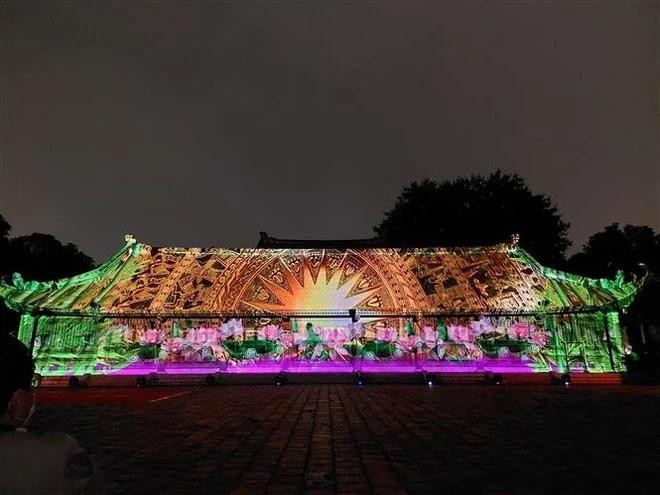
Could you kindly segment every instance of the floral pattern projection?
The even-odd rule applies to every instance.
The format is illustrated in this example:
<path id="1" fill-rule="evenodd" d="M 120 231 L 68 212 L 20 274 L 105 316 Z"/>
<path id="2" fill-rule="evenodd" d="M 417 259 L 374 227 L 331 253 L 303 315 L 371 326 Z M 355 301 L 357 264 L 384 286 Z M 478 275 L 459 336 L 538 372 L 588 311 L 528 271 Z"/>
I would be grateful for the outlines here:
<path id="1" fill-rule="evenodd" d="M 255 365 L 342 367 L 408 365 L 416 368 L 437 365 L 469 370 L 501 366 L 530 371 L 571 368 L 593 371 L 621 370 L 624 339 L 614 307 L 626 307 L 637 288 L 622 281 L 592 280 L 543 268 L 518 246 L 500 245 L 486 248 L 426 249 L 245 249 L 241 250 L 158 248 L 132 242 L 93 272 L 57 282 L 23 282 L 17 275 L 12 285 L 0 284 L 0 294 L 11 307 L 23 313 L 19 336 L 28 344 L 33 337 L 37 365 L 42 373 L 113 372 L 143 366 L 219 365 L 238 370 Z M 360 319 L 354 324 L 348 314 L 352 309 Z"/>
<path id="2" fill-rule="evenodd" d="M 298 324 L 295 318 L 273 322 L 266 320 L 258 327 L 260 321 L 235 319 L 227 321 L 169 321 L 157 329 L 145 321 L 106 322 L 101 325 L 81 325 L 76 318 L 40 321 L 35 347 L 37 358 L 37 371 L 43 374 L 104 373 L 120 370 L 140 369 L 146 365 L 172 367 L 203 365 L 239 370 L 260 365 L 294 368 L 298 366 L 365 368 L 384 367 L 390 369 L 397 367 L 430 368 L 441 366 L 469 370 L 498 368 L 505 365 L 509 371 L 545 371 L 570 368 L 574 370 L 607 371 L 611 369 L 605 335 L 591 340 L 565 340 L 571 335 L 562 335 L 561 320 L 553 319 L 556 331 L 546 330 L 539 321 L 527 321 L 506 317 L 484 317 L 477 319 L 453 318 L 437 319 L 427 324 L 409 319 L 388 320 L 377 326 L 359 323 L 330 327 Z M 622 355 L 622 341 L 613 340 L 615 355 Z M 621 369 L 621 360 L 617 359 L 614 368 Z M 566 320 L 567 328 L 575 328 Z"/>
<path id="3" fill-rule="evenodd" d="M 270 323 L 257 327 L 246 327 L 240 319 L 233 319 L 215 326 L 206 325 L 183 329 L 176 323 L 158 329 L 123 323 L 104 324 L 98 333 L 93 325 L 83 333 L 79 322 L 72 319 L 66 323 L 61 319 L 57 323 L 42 321 L 35 344 L 40 372 L 51 374 L 78 372 L 104 372 L 142 363 L 182 364 L 189 363 L 218 363 L 236 367 L 258 364 L 288 363 L 291 367 L 300 362 L 356 366 L 363 364 L 431 365 L 442 362 L 461 364 L 504 360 L 540 370 L 550 369 L 554 359 L 550 351 L 550 333 L 531 324 L 519 322 L 496 327 L 486 318 L 466 324 L 456 321 L 446 324 L 419 326 L 410 320 L 398 326 L 378 325 L 370 335 L 361 323 L 334 327 L 314 327 L 311 322 L 296 330 L 295 322 Z"/>

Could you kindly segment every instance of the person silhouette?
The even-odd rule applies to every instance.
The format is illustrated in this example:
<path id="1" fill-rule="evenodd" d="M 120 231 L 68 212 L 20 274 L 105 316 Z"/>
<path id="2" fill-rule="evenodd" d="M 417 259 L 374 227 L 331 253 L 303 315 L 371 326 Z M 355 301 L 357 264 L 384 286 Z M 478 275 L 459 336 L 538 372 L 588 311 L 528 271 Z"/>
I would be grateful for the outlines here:
<path id="1" fill-rule="evenodd" d="M 35 391 L 32 387 L 34 368 L 33 360 L 27 347 L 14 337 L 7 336 L 0 338 L 0 495 L 27 494 L 76 494 L 107 493 L 87 453 L 73 436 L 63 433 L 49 433 L 42 435 L 28 432 L 26 427 L 35 409 Z"/>

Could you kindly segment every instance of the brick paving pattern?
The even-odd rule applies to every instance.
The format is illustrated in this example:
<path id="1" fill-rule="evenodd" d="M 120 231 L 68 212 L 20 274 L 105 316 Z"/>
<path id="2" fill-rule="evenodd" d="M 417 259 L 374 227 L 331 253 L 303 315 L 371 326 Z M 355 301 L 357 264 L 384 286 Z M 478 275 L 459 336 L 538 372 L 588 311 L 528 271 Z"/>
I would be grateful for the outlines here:
<path id="1" fill-rule="evenodd" d="M 628 386 L 575 387 L 568 389 L 548 386 L 374 385 L 361 387 L 346 385 L 290 385 L 281 387 L 258 385 L 180 388 L 162 393 L 154 400 L 154 389 L 62 391 L 77 400 L 44 401 L 31 424 L 34 431 L 65 431 L 77 437 L 93 455 L 115 493 L 282 493 L 489 493 L 660 493 L 656 486 L 660 477 L 660 387 Z"/>

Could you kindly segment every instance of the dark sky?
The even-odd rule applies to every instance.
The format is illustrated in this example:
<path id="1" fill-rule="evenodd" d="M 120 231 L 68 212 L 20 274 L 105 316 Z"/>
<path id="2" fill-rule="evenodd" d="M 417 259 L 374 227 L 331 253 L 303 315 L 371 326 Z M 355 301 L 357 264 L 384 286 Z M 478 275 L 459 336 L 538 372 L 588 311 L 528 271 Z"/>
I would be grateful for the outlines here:
<path id="1" fill-rule="evenodd" d="M 571 227 L 575 250 L 593 233 L 611 222 L 648 224 L 660 230 L 660 169 L 658 151 L 658 2 L 512 2 L 497 4 L 438 2 L 327 5 L 311 2 L 284 5 L 157 2 L 40 3 L 0 1 L 1 66 L 0 211 L 14 227 L 13 235 L 42 231 L 77 244 L 99 262 L 121 247 L 125 232 L 153 245 L 254 246 L 262 229 L 275 236 L 329 238 L 368 237 L 405 184 L 426 177 L 440 180 L 501 169 L 522 174 L 534 191 L 551 195 Z"/>

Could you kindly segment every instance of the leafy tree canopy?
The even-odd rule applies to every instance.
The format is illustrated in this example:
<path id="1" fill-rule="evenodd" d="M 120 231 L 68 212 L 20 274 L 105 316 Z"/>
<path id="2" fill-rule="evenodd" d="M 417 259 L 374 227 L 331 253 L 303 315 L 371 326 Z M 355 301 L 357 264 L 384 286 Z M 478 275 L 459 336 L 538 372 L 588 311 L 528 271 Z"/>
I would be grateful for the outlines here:
<path id="1" fill-rule="evenodd" d="M 520 234 L 520 245 L 542 263 L 551 266 L 560 266 L 564 261 L 564 254 L 570 243 L 567 236 L 569 224 L 563 221 L 556 207 L 547 196 L 533 193 L 518 174 L 506 174 L 498 170 L 488 176 L 474 176 L 451 181 L 437 182 L 426 179 L 421 182 L 413 182 L 403 190 L 392 209 L 386 213 L 381 223 L 374 227 L 375 232 L 390 246 L 466 246 L 489 245 L 509 240 L 513 234 Z"/>
<path id="2" fill-rule="evenodd" d="M 17 272 L 21 274 L 25 280 L 52 280 L 69 277 L 89 270 L 94 267 L 93 259 L 80 251 L 76 245 L 71 243 L 63 244 L 52 235 L 39 233 L 10 238 L 11 226 L 4 217 L 0 214 L 0 276 L 6 279 L 11 277 L 12 273 Z"/>
<path id="3" fill-rule="evenodd" d="M 640 273 L 640 263 L 644 264 L 648 270 L 656 274 L 660 274 L 660 235 L 655 233 L 652 227 L 646 226 L 625 225 L 622 229 L 617 223 L 613 223 L 597 233 L 591 236 L 581 252 L 574 255 L 567 261 L 567 268 L 572 272 L 592 277 L 602 277 L 613 278 L 619 269 L 627 274 Z"/>
<path id="4" fill-rule="evenodd" d="M 93 260 L 78 249 L 76 245 L 71 243 L 63 244 L 52 235 L 40 233 L 34 233 L 29 235 L 12 238 L 9 242 L 8 253 L 11 266 L 13 272 L 19 272 L 25 280 L 53 280 L 67 277 L 88 271 L 94 267 Z"/>
<path id="5" fill-rule="evenodd" d="M 9 233 L 11 229 L 10 225 L 2 215 L 0 215 L 0 243 L 4 242 L 8 240 Z"/>
<path id="6" fill-rule="evenodd" d="M 52 235 L 39 233 L 12 238 L 8 237 L 11 230 L 10 224 L 0 214 L 0 277 L 9 280 L 13 272 L 19 272 L 25 280 L 37 280 L 41 281 L 58 279 L 72 276 L 90 270 L 95 266 L 93 260 L 78 249 L 76 245 L 69 243 L 63 244 Z M 0 334 L 7 332 L 15 332 L 18 325 L 18 315 L 6 307 L 4 302 L 0 300 Z"/>

